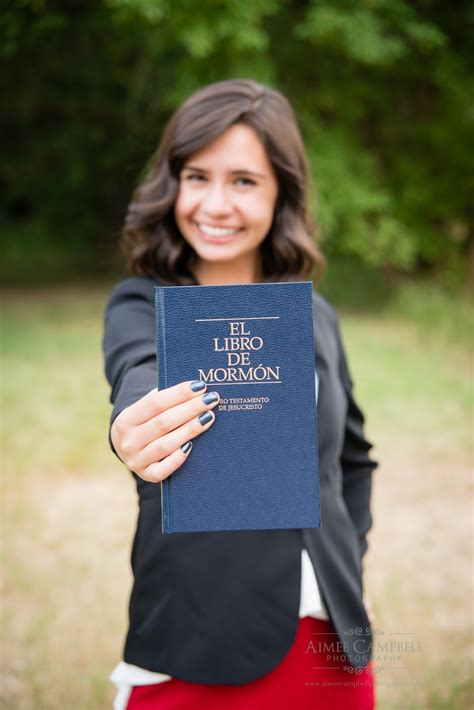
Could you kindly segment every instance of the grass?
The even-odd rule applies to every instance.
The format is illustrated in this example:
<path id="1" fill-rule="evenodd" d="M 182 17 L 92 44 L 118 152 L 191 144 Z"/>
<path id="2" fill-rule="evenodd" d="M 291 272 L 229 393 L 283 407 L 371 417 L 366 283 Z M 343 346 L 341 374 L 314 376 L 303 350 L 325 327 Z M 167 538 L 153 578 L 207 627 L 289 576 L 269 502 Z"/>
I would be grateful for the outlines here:
<path id="1" fill-rule="evenodd" d="M 3 622 L 4 649 L 2 705 L 17 710 L 74 708 L 95 710 L 111 707 L 114 691 L 107 677 L 121 655 L 131 580 L 128 560 L 136 513 L 135 491 L 130 476 L 107 449 L 107 422 L 110 410 L 100 354 L 102 308 L 107 296 L 107 288 L 56 288 L 27 291 L 9 290 L 4 294 L 3 359 L 3 536 L 4 581 Z M 376 625 L 386 638 L 417 641 L 420 651 L 414 652 L 404 645 L 400 661 L 406 670 L 396 670 L 386 661 L 377 659 L 379 708 L 446 708 L 463 710 L 473 704 L 472 669 L 468 661 L 472 653 L 472 610 L 470 606 L 470 486 L 472 406 L 471 351 L 469 337 L 451 334 L 470 318 L 464 302 L 455 303 L 417 289 L 370 316 L 343 312 L 341 319 L 358 398 L 366 411 L 369 437 L 376 442 L 375 455 L 382 463 L 375 476 L 374 503 L 375 524 L 366 565 L 366 586 L 376 612 Z M 457 328 L 451 322 L 458 315 Z"/>

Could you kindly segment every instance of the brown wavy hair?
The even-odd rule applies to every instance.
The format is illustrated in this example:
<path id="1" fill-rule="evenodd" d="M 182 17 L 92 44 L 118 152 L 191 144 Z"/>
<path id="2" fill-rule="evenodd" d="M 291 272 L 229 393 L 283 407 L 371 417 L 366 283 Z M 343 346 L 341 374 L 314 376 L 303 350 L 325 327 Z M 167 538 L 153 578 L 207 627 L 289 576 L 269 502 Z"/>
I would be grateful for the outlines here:
<path id="1" fill-rule="evenodd" d="M 122 240 L 122 244 L 132 273 L 136 275 L 148 276 L 170 284 L 196 284 L 192 269 L 197 255 L 181 235 L 174 220 L 174 207 L 178 193 L 180 172 L 189 157 L 207 145 L 233 125 L 241 123 L 251 127 L 262 142 L 277 177 L 278 195 L 272 225 L 260 248 L 264 281 L 292 280 L 307 277 L 316 266 L 320 276 L 326 262 L 314 242 L 315 228 L 309 216 L 307 203 L 308 171 L 304 145 L 290 104 L 280 92 L 250 80 L 227 80 L 208 85 L 195 93 L 182 104 L 166 125 L 160 145 L 150 161 L 146 177 L 135 191 L 128 209 Z"/>

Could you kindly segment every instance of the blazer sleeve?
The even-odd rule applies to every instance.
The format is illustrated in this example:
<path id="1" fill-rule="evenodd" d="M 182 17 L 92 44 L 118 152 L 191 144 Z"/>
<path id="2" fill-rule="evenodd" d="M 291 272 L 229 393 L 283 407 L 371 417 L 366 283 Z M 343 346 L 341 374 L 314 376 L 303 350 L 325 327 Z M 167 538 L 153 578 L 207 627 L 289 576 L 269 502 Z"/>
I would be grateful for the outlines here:
<path id="1" fill-rule="evenodd" d="M 372 474 L 378 463 L 368 455 L 373 445 L 365 438 L 364 427 L 364 416 L 353 395 L 353 385 L 341 336 L 339 324 L 336 319 L 339 358 L 340 376 L 347 398 L 347 411 L 343 446 L 341 454 L 341 462 L 343 477 L 343 497 L 350 516 L 359 535 L 361 554 L 361 560 L 368 548 L 367 535 L 372 525 L 371 502 L 372 480 Z"/>
<path id="2" fill-rule="evenodd" d="M 105 309 L 103 347 L 106 377 L 111 387 L 110 401 L 113 405 L 110 421 L 110 426 L 121 411 L 135 402 L 157 386 L 155 336 L 154 313 L 154 285 L 151 280 L 143 278 L 131 278 L 120 283 L 112 291 Z M 109 442 L 113 450 L 109 429 Z"/>

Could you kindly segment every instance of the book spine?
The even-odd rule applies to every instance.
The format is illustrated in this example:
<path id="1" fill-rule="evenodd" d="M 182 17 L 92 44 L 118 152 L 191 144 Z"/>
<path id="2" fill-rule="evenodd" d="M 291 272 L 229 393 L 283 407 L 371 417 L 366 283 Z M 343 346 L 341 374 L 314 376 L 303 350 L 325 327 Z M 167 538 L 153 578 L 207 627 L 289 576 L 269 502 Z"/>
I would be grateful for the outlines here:
<path id="1" fill-rule="evenodd" d="M 165 389 L 167 385 L 166 337 L 165 300 L 165 291 L 163 287 L 157 288 L 155 290 L 156 322 L 157 363 L 157 385 L 158 391 Z M 170 478 L 161 481 L 162 524 L 162 533 L 171 533 L 170 524 Z"/>

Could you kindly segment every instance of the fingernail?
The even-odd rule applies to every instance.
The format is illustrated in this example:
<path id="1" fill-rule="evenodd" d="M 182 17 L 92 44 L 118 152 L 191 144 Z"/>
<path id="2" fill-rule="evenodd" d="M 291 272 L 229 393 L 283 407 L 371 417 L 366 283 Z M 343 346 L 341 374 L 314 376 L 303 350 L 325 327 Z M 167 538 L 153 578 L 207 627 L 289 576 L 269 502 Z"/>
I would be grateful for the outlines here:
<path id="1" fill-rule="evenodd" d="M 193 381 L 190 386 L 190 387 L 193 392 L 197 392 L 201 391 L 205 389 L 207 385 L 204 382 L 200 381 Z"/>
<path id="2" fill-rule="evenodd" d="M 188 441 L 180 447 L 183 453 L 186 454 L 191 450 L 192 446 L 192 442 L 190 441 Z"/>
<path id="3" fill-rule="evenodd" d="M 204 404 L 208 405 L 218 401 L 220 397 L 218 393 L 216 392 L 210 392 L 203 395 L 202 400 Z"/>
<path id="4" fill-rule="evenodd" d="M 209 411 L 210 412 L 205 412 L 201 414 L 198 418 L 199 422 L 203 426 L 211 421 L 214 417 L 213 413 Z"/>

